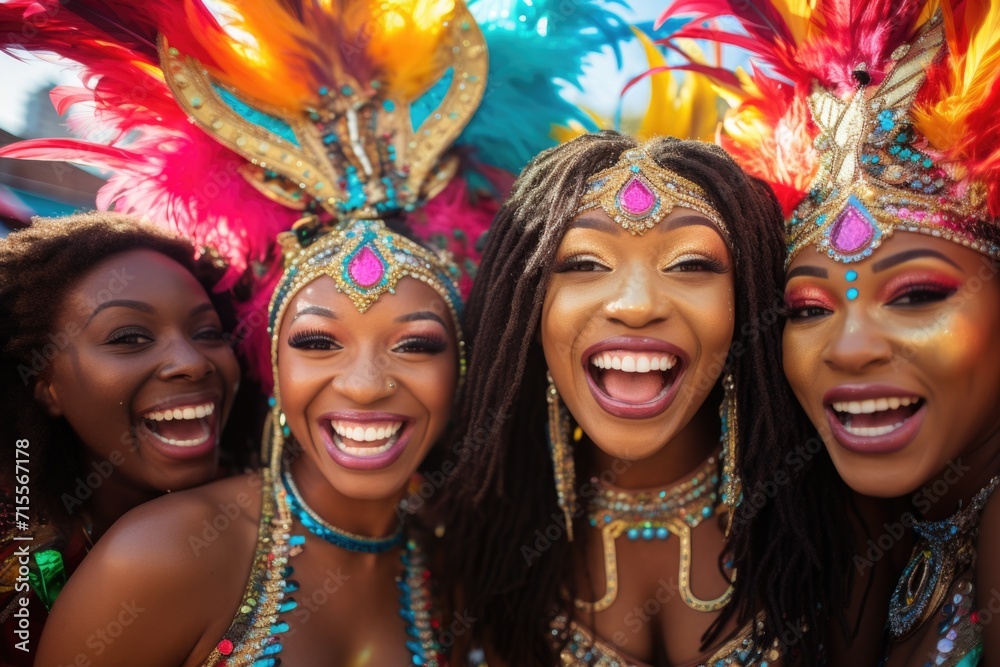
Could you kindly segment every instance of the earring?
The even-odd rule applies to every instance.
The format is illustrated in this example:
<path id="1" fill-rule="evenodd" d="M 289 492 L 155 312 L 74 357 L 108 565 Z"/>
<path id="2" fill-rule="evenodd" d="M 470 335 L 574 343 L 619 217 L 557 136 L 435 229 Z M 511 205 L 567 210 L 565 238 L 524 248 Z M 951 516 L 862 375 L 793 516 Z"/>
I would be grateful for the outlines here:
<path id="1" fill-rule="evenodd" d="M 727 508 L 728 516 L 728 522 L 726 532 L 727 538 L 731 529 L 736 508 L 742 500 L 742 485 L 737 470 L 738 419 L 737 412 L 737 403 L 734 378 L 728 372 L 723 381 L 724 396 L 720 411 L 721 422 L 722 464 L 721 487 L 722 499 Z"/>
<path id="2" fill-rule="evenodd" d="M 548 426 L 547 430 L 549 446 L 554 468 L 554 478 L 558 504 L 564 516 L 568 539 L 571 543 L 573 539 L 572 519 L 577 510 L 577 502 L 575 484 L 575 471 L 573 451 L 570 441 L 570 427 L 568 411 L 562 403 L 550 373 L 547 370 L 547 380 L 549 384 L 546 394 L 548 409 Z"/>

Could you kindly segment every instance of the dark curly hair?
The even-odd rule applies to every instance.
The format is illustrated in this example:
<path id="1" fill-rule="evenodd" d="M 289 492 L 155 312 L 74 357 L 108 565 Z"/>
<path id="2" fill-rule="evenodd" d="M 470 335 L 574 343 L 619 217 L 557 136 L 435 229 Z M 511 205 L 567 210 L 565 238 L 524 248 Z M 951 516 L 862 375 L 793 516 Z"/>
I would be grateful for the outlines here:
<path id="1" fill-rule="evenodd" d="M 211 291 L 222 275 L 222 267 L 207 254 L 196 260 L 194 245 L 161 229 L 120 213 L 94 212 L 53 219 L 35 218 L 31 225 L 0 239 L 0 428 L 5 459 L 0 487 L 9 490 L 13 473 L 13 441 L 26 438 L 31 442 L 32 512 L 38 520 L 57 527 L 68 518 L 58 500 L 63 492 L 71 492 L 73 482 L 81 473 L 81 448 L 64 446 L 78 440 L 64 419 L 52 419 L 33 395 L 35 379 L 56 346 L 55 324 L 66 293 L 95 265 L 112 256 L 136 250 L 149 250 L 165 255 L 190 271 L 209 293 L 228 333 L 235 329 L 236 315 L 229 299 Z M 256 422 L 263 419 L 264 406 L 257 406 L 256 389 L 251 383 L 242 382 L 233 407 L 246 416 L 224 432 L 222 466 L 239 469 L 250 465 L 259 430 Z"/>
<path id="2" fill-rule="evenodd" d="M 546 437 L 545 360 L 536 335 L 555 254 L 590 176 L 615 164 L 624 151 L 640 145 L 634 138 L 607 131 L 584 136 L 539 154 L 520 175 L 495 221 L 466 311 L 466 333 L 470 363 L 451 438 L 457 467 L 439 501 L 448 518 L 444 546 L 448 568 L 438 573 L 457 605 L 479 620 L 472 629 L 473 641 L 487 645 L 508 665 L 555 664 L 549 624 L 554 610 L 573 613 L 561 603 L 560 589 L 574 593 L 569 543 L 561 537 L 529 565 L 520 550 L 559 515 Z M 760 507 L 744 502 L 737 513 L 729 543 L 738 576 L 734 599 L 703 639 L 711 643 L 731 616 L 747 623 L 762 607 L 768 616 L 759 639 L 767 645 L 783 631 L 787 619 L 802 619 L 812 630 L 789 652 L 789 661 L 813 662 L 823 638 L 825 609 L 844 609 L 846 571 L 850 564 L 851 532 L 842 513 L 831 510 L 838 490 L 810 483 L 815 468 L 831 465 L 823 447 L 799 469 L 785 456 L 812 433 L 783 375 L 781 360 L 782 298 L 784 247 L 781 210 L 768 186 L 746 175 L 722 149 L 708 143 L 661 138 L 643 144 L 656 163 L 700 185 L 729 224 L 735 270 L 736 327 L 726 369 L 735 378 L 740 436 L 738 470 L 748 495 L 786 469 L 784 480 Z M 844 563 L 843 569 L 821 567 L 821 563 Z M 573 533 L 587 538 L 582 522 Z"/>

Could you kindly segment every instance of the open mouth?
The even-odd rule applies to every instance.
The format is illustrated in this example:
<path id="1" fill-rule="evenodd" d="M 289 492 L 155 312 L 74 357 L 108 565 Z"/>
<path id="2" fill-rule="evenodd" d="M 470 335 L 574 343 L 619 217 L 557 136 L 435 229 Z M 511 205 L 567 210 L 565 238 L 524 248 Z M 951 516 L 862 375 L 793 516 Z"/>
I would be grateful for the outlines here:
<path id="1" fill-rule="evenodd" d="M 678 348 L 664 341 L 642 337 L 618 337 L 593 345 L 585 351 L 582 359 L 589 389 L 598 405 L 609 414 L 622 418 L 639 419 L 654 417 L 667 409 L 675 396 L 685 367 L 685 361 Z"/>
<path id="2" fill-rule="evenodd" d="M 926 411 L 927 401 L 919 396 L 906 393 L 893 394 L 888 387 L 882 389 L 860 388 L 839 388 L 830 392 L 824 399 L 825 412 L 832 434 L 843 447 L 854 452 L 868 454 L 880 454 L 898 451 L 908 446 L 920 431 Z"/>
<path id="3" fill-rule="evenodd" d="M 905 422 L 916 413 L 923 404 L 921 397 L 910 396 L 849 401 L 835 402 L 830 405 L 835 415 L 846 431 L 852 435 L 862 437 L 873 437 L 886 435 L 904 426 Z"/>
<path id="4" fill-rule="evenodd" d="M 332 439 L 337 448 L 343 452 L 352 456 L 376 456 L 390 450 L 398 440 L 404 422 L 392 422 L 381 424 L 361 424 L 338 420 L 329 422 L 332 433 Z"/>
<path id="5" fill-rule="evenodd" d="M 607 350 L 591 355 L 589 371 L 599 389 L 616 401 L 637 405 L 651 403 L 668 391 L 676 377 L 674 369 L 678 361 L 676 356 L 664 353 L 650 353 L 619 350 Z"/>
<path id="6" fill-rule="evenodd" d="M 201 404 L 150 411 L 142 415 L 143 424 L 153 437 L 166 445 L 184 448 L 201 446 L 213 437 L 215 419 L 214 415 L 216 407 L 212 401 Z"/>
<path id="7" fill-rule="evenodd" d="M 366 471 L 382 469 L 394 463 L 405 451 L 415 427 L 413 420 L 397 414 L 385 412 L 339 411 L 321 416 L 318 420 L 326 452 L 339 465 L 353 470 Z"/>

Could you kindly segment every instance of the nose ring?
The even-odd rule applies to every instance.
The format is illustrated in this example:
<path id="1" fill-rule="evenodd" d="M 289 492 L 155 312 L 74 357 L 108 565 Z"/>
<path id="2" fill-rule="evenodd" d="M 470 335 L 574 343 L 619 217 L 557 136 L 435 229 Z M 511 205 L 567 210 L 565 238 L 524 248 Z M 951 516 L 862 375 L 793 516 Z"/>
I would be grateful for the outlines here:
<path id="1" fill-rule="evenodd" d="M 389 381 L 388 383 L 388 387 L 390 390 L 396 388 L 396 383 L 392 381 Z"/>

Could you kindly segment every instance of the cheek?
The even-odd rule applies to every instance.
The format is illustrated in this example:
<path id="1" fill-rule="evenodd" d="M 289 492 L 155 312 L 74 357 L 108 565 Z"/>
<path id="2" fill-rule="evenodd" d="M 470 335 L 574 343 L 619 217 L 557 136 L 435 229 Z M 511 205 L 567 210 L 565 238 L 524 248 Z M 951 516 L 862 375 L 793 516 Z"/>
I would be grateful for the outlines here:
<path id="1" fill-rule="evenodd" d="M 304 359 L 296 355 L 292 349 L 279 351 L 278 374 L 278 381 L 282 410 L 290 422 L 297 423 L 306 418 L 306 411 L 311 401 L 326 385 L 332 376 L 328 368 L 324 370 L 323 365 L 315 360 Z"/>
<path id="2" fill-rule="evenodd" d="M 799 402 L 808 409 L 811 404 L 811 391 L 823 391 L 815 381 L 817 376 L 814 367 L 820 360 L 823 341 L 821 332 L 814 330 L 808 332 L 791 330 L 790 326 L 786 325 L 782 338 L 782 362 L 784 373 Z"/>
<path id="3" fill-rule="evenodd" d="M 433 366 L 429 366 L 418 373 L 414 387 L 414 394 L 422 403 L 427 412 L 429 419 L 430 439 L 435 440 L 440 436 L 449 420 L 456 393 L 457 377 L 457 361 L 441 359 L 434 362 Z"/>

